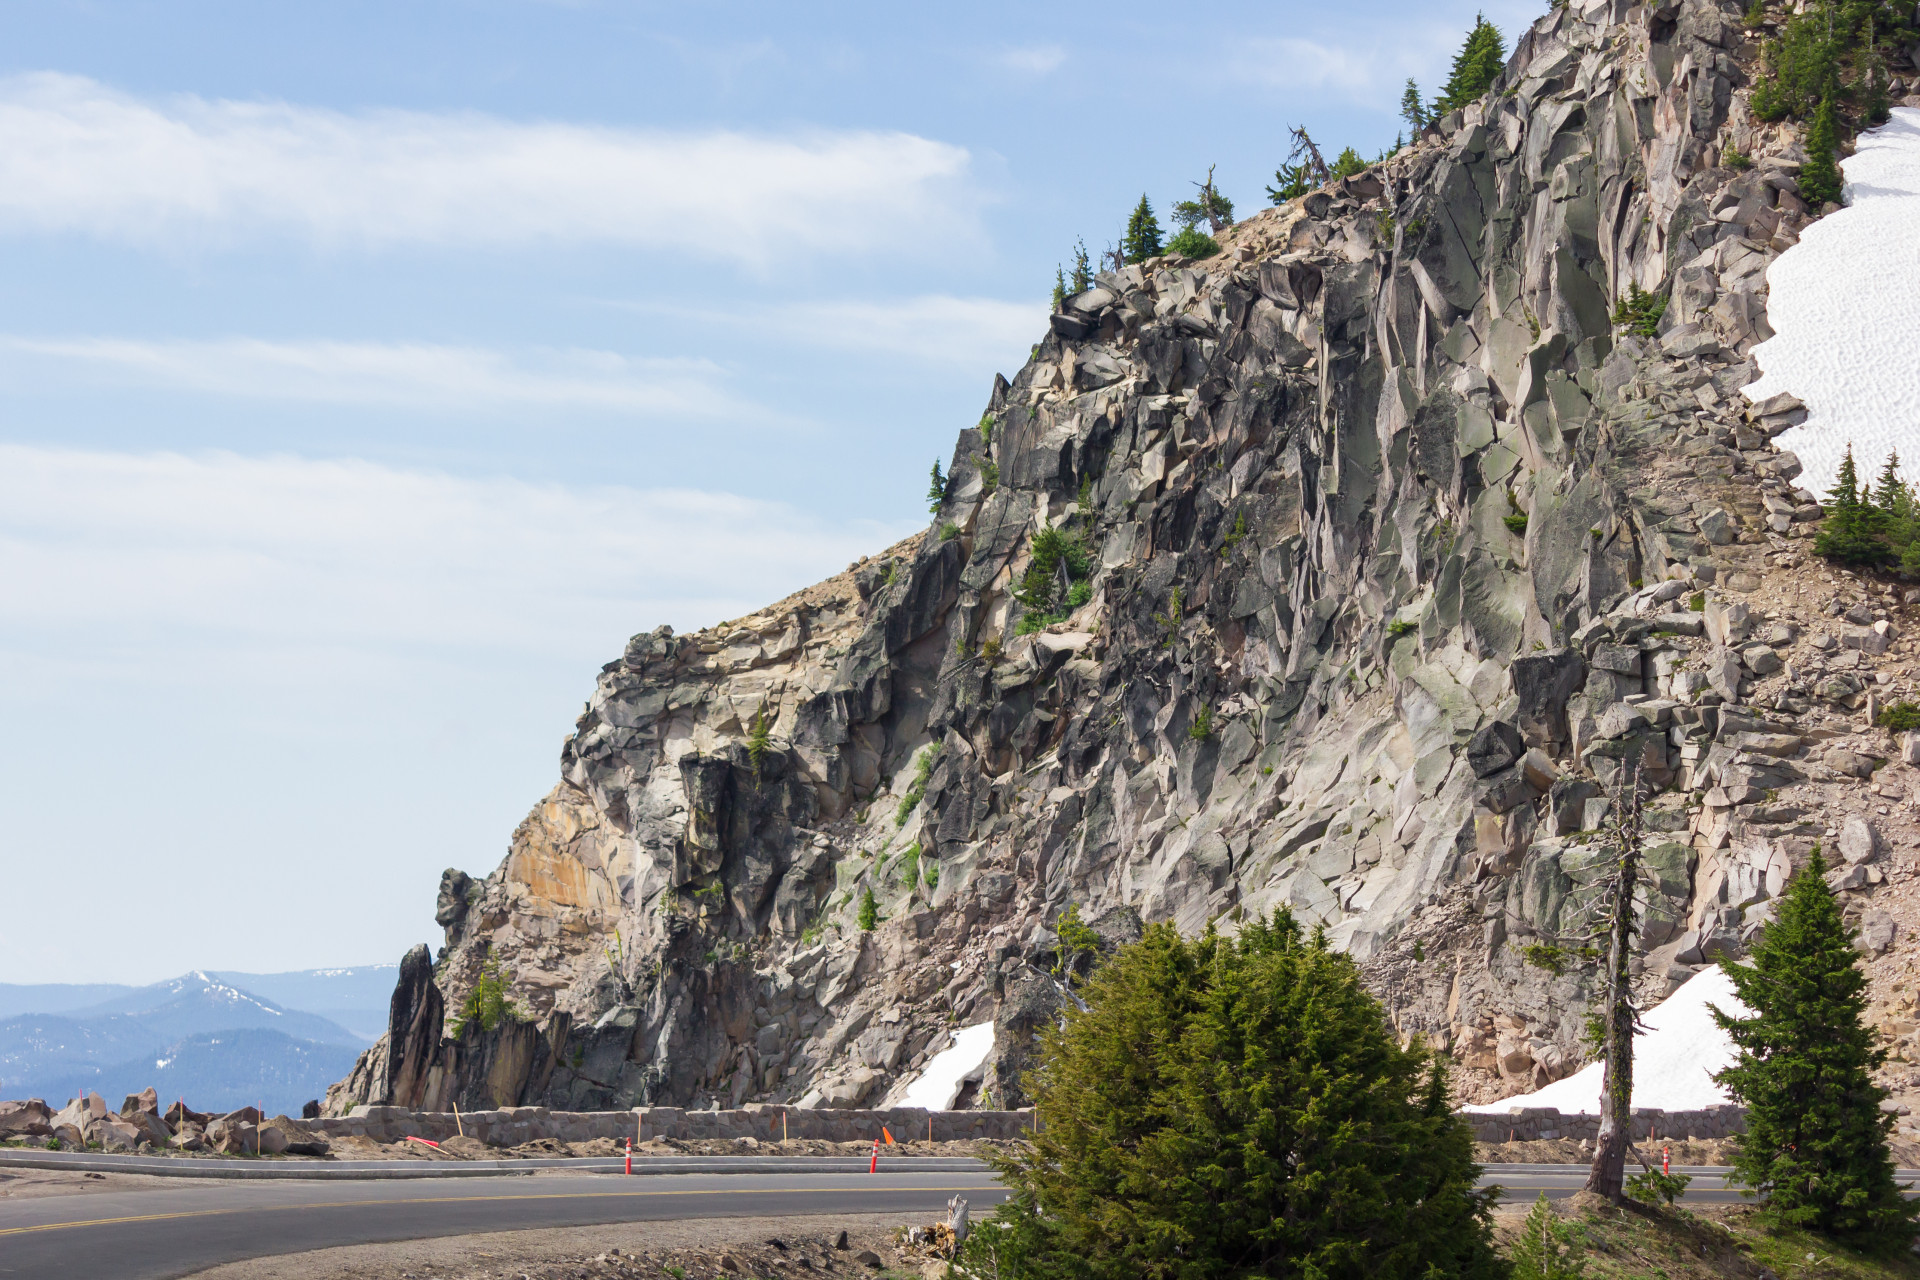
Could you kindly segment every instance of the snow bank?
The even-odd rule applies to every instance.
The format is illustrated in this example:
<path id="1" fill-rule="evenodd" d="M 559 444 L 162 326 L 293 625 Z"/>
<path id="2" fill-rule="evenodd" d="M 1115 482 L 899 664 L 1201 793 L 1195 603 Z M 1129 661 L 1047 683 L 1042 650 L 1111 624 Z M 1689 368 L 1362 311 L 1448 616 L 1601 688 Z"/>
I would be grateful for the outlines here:
<path id="1" fill-rule="evenodd" d="M 1710 1076 L 1732 1063 L 1736 1053 L 1729 1037 L 1715 1024 L 1708 1006 L 1738 1017 L 1751 1012 L 1734 995 L 1731 981 L 1717 965 L 1702 970 L 1642 1019 L 1647 1030 L 1635 1039 L 1633 1107 L 1673 1111 L 1702 1109 L 1725 1104 L 1730 1100 Z M 1557 1108 L 1562 1114 L 1599 1114 L 1603 1064 L 1597 1061 L 1578 1072 L 1534 1093 L 1464 1109 L 1470 1112 L 1503 1112 L 1512 1106 Z"/>
<path id="2" fill-rule="evenodd" d="M 948 1110 L 958 1096 L 964 1083 L 979 1071 L 992 1051 L 994 1040 L 992 1021 L 988 1021 L 953 1032 L 953 1046 L 935 1056 L 916 1079 L 897 1095 L 893 1105 L 925 1108 L 929 1110 Z"/>
<path id="3" fill-rule="evenodd" d="M 1768 318 L 1776 336 L 1753 349 L 1764 375 L 1744 392 L 1755 401 L 1786 391 L 1808 407 L 1808 422 L 1777 437 L 1780 448 L 1796 452 L 1805 470 L 1797 483 L 1822 495 L 1832 484 L 1850 441 L 1862 479 L 1874 477 L 1892 450 L 1900 451 L 1908 475 L 1920 474 L 1920 331 L 1920 109 L 1898 108 L 1889 124 L 1860 136 L 1856 154 L 1843 163 L 1850 206 L 1808 227 L 1799 243 L 1778 258 L 1768 270 Z"/>

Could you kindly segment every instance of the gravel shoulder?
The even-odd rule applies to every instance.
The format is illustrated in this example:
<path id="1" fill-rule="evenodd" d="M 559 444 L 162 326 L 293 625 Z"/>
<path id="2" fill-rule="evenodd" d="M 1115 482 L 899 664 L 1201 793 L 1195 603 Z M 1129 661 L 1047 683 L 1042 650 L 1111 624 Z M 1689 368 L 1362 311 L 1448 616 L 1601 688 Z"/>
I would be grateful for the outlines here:
<path id="1" fill-rule="evenodd" d="M 821 1215 L 721 1219 L 511 1232 L 346 1247 L 255 1259 L 194 1273 L 203 1280 L 281 1280 L 293 1274 L 307 1280 L 557 1280 L 581 1276 L 669 1278 L 677 1266 L 686 1276 L 802 1274 L 882 1275 L 900 1265 L 894 1242 L 899 1216 Z M 841 1231 L 847 1234 L 846 1248 L 836 1247 Z M 878 1266 L 862 1259 L 862 1253 L 881 1260 Z"/>

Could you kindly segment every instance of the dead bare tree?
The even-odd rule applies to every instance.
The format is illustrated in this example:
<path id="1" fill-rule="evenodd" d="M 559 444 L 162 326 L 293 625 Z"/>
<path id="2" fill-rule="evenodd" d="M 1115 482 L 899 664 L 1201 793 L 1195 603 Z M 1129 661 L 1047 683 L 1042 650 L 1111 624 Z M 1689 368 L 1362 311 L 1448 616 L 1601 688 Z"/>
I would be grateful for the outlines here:
<path id="1" fill-rule="evenodd" d="M 1631 1142 L 1631 1105 L 1634 1037 L 1638 1024 L 1629 971 L 1635 927 L 1634 911 L 1643 824 L 1644 791 L 1638 767 L 1623 771 L 1614 798 L 1608 832 L 1614 863 L 1603 924 L 1608 945 L 1600 1019 L 1603 1061 L 1600 1123 L 1586 1188 L 1617 1204 L 1625 1202 L 1624 1169 Z"/>
<path id="2" fill-rule="evenodd" d="M 1602 848 L 1604 861 L 1611 864 L 1602 886 L 1592 927 L 1574 935 L 1553 937 L 1527 946 L 1526 961 L 1560 975 L 1574 958 L 1600 965 L 1598 1008 L 1589 1022 L 1590 1037 L 1603 1062 L 1602 1103 L 1594 1155 L 1585 1187 L 1616 1204 L 1625 1203 L 1625 1163 L 1632 1147 L 1631 1118 L 1634 1036 L 1640 1031 L 1630 974 L 1636 925 L 1634 900 L 1639 881 L 1645 790 L 1638 768 L 1623 769 L 1614 786 Z"/>
<path id="3" fill-rule="evenodd" d="M 1289 127 L 1293 144 L 1288 156 L 1288 164 L 1305 164 L 1307 176 L 1315 186 L 1322 185 L 1330 179 L 1330 169 L 1317 147 L 1303 126 Z"/>

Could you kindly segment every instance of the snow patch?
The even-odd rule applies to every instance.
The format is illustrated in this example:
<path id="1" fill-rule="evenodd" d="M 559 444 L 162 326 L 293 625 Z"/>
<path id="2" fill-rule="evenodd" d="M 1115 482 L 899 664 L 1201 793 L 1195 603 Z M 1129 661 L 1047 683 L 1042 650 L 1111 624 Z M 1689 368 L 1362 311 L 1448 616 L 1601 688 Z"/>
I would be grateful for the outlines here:
<path id="1" fill-rule="evenodd" d="M 944 1111 L 951 1108 L 966 1081 L 977 1076 L 992 1051 L 994 1040 L 992 1021 L 988 1021 L 953 1032 L 953 1045 L 935 1056 L 915 1080 L 899 1093 L 893 1105 Z"/>
<path id="2" fill-rule="evenodd" d="M 1631 1106 L 1669 1111 L 1702 1109 L 1729 1103 L 1728 1095 L 1710 1077 L 1733 1063 L 1736 1053 L 1732 1040 L 1713 1020 L 1710 1005 L 1738 1018 L 1752 1012 L 1734 994 L 1731 980 L 1718 965 L 1703 969 L 1641 1020 L 1647 1030 L 1634 1041 L 1634 1083 Z M 1473 1113 L 1503 1113 L 1512 1107 L 1556 1108 L 1563 1114 L 1599 1114 L 1603 1064 L 1597 1060 L 1580 1071 L 1535 1092 L 1464 1109 Z"/>
<path id="3" fill-rule="evenodd" d="M 1809 226 L 1798 243 L 1769 266 L 1768 320 L 1777 335 L 1753 349 L 1764 375 L 1744 391 L 1755 402 L 1784 391 L 1798 397 L 1808 408 L 1807 422 L 1776 437 L 1779 447 L 1796 453 L 1805 470 L 1797 483 L 1822 495 L 1832 485 L 1849 442 L 1862 480 L 1871 479 L 1896 448 L 1906 464 L 1920 463 L 1920 347 L 1912 339 L 1920 327 L 1920 109 L 1898 108 L 1887 125 L 1859 136 L 1856 154 L 1842 163 L 1849 206 Z"/>

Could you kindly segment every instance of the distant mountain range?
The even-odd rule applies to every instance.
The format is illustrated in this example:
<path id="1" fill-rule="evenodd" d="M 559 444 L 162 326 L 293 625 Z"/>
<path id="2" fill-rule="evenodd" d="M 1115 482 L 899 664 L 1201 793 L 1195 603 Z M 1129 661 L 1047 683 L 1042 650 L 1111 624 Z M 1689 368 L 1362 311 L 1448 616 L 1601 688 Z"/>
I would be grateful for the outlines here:
<path id="1" fill-rule="evenodd" d="M 0 985 L 0 1097 L 42 1097 L 58 1103 L 89 1089 L 99 1092 L 116 1106 L 123 1094 L 154 1086 L 165 1100 L 183 1097 L 195 1109 L 228 1109 L 250 1103 L 265 1103 L 270 1110 L 294 1110 L 347 1073 L 359 1051 L 384 1031 L 395 965 L 263 975 L 197 971 L 143 988 L 96 984 Z"/>

